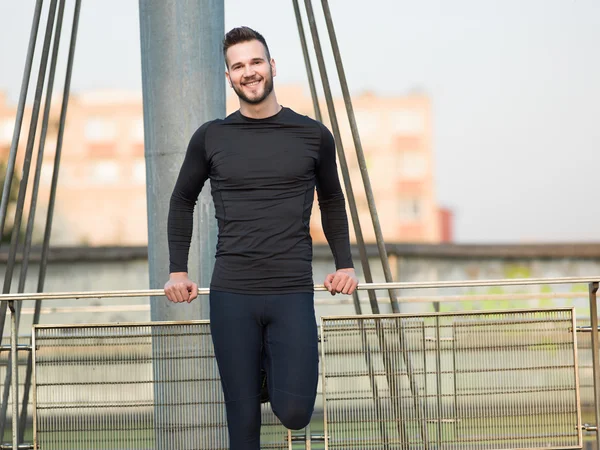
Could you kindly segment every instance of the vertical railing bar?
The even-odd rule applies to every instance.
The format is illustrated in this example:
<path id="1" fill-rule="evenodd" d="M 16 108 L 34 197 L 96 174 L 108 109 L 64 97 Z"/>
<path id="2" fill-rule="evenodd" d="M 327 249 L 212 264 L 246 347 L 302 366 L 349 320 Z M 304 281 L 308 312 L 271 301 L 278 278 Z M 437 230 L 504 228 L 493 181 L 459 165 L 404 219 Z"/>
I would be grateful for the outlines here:
<path id="1" fill-rule="evenodd" d="M 4 280 L 3 293 L 6 294 L 10 292 L 15 261 L 25 200 L 27 189 L 32 156 L 41 104 L 41 100 L 46 72 L 54 22 L 56 11 L 57 0 L 51 0 L 50 10 L 49 10 L 41 60 L 32 112 L 28 137 L 26 146 L 26 150 L 23 163 L 22 176 L 19 187 L 15 217 L 13 226 L 6 272 Z M 2 334 L 2 329 L 0 329 L 0 337 Z"/>
<path id="2" fill-rule="evenodd" d="M 429 398 L 428 381 L 427 358 L 427 349 L 426 330 L 426 326 L 425 319 L 422 319 L 421 326 L 422 337 L 423 353 L 423 360 L 424 382 L 424 399 L 424 424 L 426 432 L 425 440 L 425 444 L 429 446 L 429 427 L 428 423 L 429 415 Z"/>
<path id="3" fill-rule="evenodd" d="M 37 0 L 34 12 L 25 64 L 17 110 L 8 161 L 6 174 L 0 206 L 0 237 L 3 237 L 5 222 L 8 208 L 9 198 L 14 172 L 15 164 L 25 107 L 26 100 L 37 38 L 43 0 Z M 0 315 L 4 319 L 5 309 L 3 314 Z"/>
<path id="4" fill-rule="evenodd" d="M 309 85 L 312 100 L 315 113 L 315 119 L 320 122 L 322 122 L 322 118 L 313 72 L 307 45 L 306 37 L 299 6 L 298 0 L 292 0 L 301 44 Z"/>
<path id="5" fill-rule="evenodd" d="M 577 412 L 577 420 L 578 442 L 578 446 L 583 447 L 583 435 L 581 411 L 580 386 L 579 368 L 578 361 L 578 351 L 577 344 L 578 346 L 576 327 L 576 318 L 575 307 L 571 311 L 572 326 L 573 342 L 574 374 L 575 380 L 575 400 Z"/>
<path id="6" fill-rule="evenodd" d="M 328 77 L 314 13 L 312 6 L 312 0 L 305 0 L 305 5 L 310 28 L 324 91 L 333 134 L 335 138 L 337 152 L 344 183 L 346 190 L 347 198 L 362 266 L 364 279 L 368 283 L 372 283 L 372 277 L 369 260 L 367 255 L 361 226 L 349 171 L 338 122 Z M 377 314 L 380 312 L 375 293 L 372 289 L 368 292 L 372 313 Z"/>
<path id="7" fill-rule="evenodd" d="M 371 184 L 368 173 L 367 166 L 353 109 L 351 98 L 343 65 L 341 59 L 341 55 L 337 39 L 329 6 L 327 0 L 321 0 L 327 27 L 337 70 L 349 121 L 364 187 L 376 238 L 377 245 L 386 282 L 391 282 L 393 279 L 377 210 Z M 394 313 L 401 312 L 398 303 L 396 290 L 390 289 L 389 294 L 392 309 Z"/>
<path id="8" fill-rule="evenodd" d="M 31 72 L 34 53 L 36 45 L 42 6 L 42 0 L 37 0 L 33 18 L 28 49 L 18 105 L 13 134 L 4 183 L 0 208 L 0 237 L 4 237 L 4 229 L 8 206 L 9 199 L 15 167 L 16 158 L 22 123 L 24 114 L 26 99 Z M 5 318 L 8 306 L 6 302 L 0 302 L 0 339 L 3 337 Z M 4 422 L 5 418 L 0 417 L 0 421 Z"/>
<path id="9" fill-rule="evenodd" d="M 326 390 L 326 352 L 325 345 L 326 341 L 325 330 L 325 321 L 321 316 L 321 348 L 322 386 L 323 409 L 324 427 L 324 449 L 328 450 L 329 446 L 328 445 L 329 438 L 328 433 L 328 415 L 327 411 Z"/>
<path id="10" fill-rule="evenodd" d="M 42 292 L 44 286 L 46 269 L 47 265 L 50 237 L 60 164 L 60 159 L 67 111 L 74 57 L 77 38 L 77 34 L 81 5 L 81 0 L 76 0 L 71 31 L 70 44 L 63 95 L 57 141 L 55 153 L 55 160 L 52 179 L 46 224 L 41 256 L 39 277 L 38 281 L 37 292 Z M 24 394 L 23 404 L 27 403 L 31 382 L 31 375 L 30 377 L 32 362 L 31 355 L 29 355 L 27 362 L 26 376 L 24 386 Z M 42 301 L 36 299 L 32 324 L 35 325 L 40 321 Z"/>
<path id="11" fill-rule="evenodd" d="M 65 5 L 65 0 L 60 0 L 54 33 L 52 53 L 46 89 L 46 96 L 42 119 L 42 124 L 35 170 L 34 175 L 33 185 L 26 231 L 25 243 L 23 251 L 22 258 L 18 289 L 19 294 L 24 292 L 26 279 L 29 263 L 29 259 L 32 241 L 33 228 L 35 217 L 43 157 L 45 148 L 52 98 L 61 34 Z M 18 320 L 22 303 L 20 302 L 17 306 L 18 315 L 17 320 Z"/>
<path id="12" fill-rule="evenodd" d="M 33 392 L 32 399 L 33 427 L 33 445 L 35 449 L 39 448 L 39 441 L 37 435 L 38 422 L 37 405 L 37 391 L 36 370 L 36 366 L 35 362 L 37 357 L 36 340 L 37 329 L 34 325 L 32 328 L 31 344 L 32 348 L 29 358 L 31 358 L 32 364 L 32 384 L 31 384 Z"/>
<path id="13" fill-rule="evenodd" d="M 441 351 L 440 328 L 440 317 L 436 316 L 435 320 L 436 326 L 436 361 L 437 371 L 436 375 L 437 385 L 436 389 L 437 397 L 437 408 L 438 424 L 437 431 L 438 449 L 442 448 L 442 404 L 441 389 L 442 391 L 441 368 Z"/>
<path id="14" fill-rule="evenodd" d="M 19 279 L 18 292 L 22 294 L 25 290 L 25 283 L 28 270 L 34 223 L 37 206 L 37 200 L 46 138 L 55 76 L 65 7 L 65 0 L 60 0 L 56 22 L 50 67 L 46 90 L 46 97 L 42 121 L 42 128 L 39 143 L 39 148 L 36 162 L 36 166 L 27 226 L 25 245 L 23 250 L 20 274 Z M 21 412 L 19 441 L 23 442 L 28 411 L 28 391 L 26 395 L 24 390 L 23 402 Z M 22 301 L 16 305 L 16 311 L 17 329 L 19 329 Z M 26 379 L 27 391 L 29 388 L 31 373 L 30 375 L 31 366 L 27 363 L 26 370 Z"/>
<path id="15" fill-rule="evenodd" d="M 419 420 L 424 414 L 421 409 L 418 394 L 418 385 L 414 375 L 414 371 L 410 355 L 406 349 L 406 335 L 403 324 L 401 319 L 396 319 L 396 324 L 399 337 L 398 341 L 400 346 L 401 353 L 407 370 L 407 377 L 409 382 L 409 386 L 412 393 L 412 398 L 418 420 L 421 424 L 420 429 L 421 436 L 425 450 L 428 450 L 427 435 L 427 431 L 423 421 Z"/>
<path id="16" fill-rule="evenodd" d="M 30 124 L 29 132 L 23 164 L 22 177 L 19 186 L 15 217 L 13 225 L 12 233 L 2 292 L 6 294 L 10 292 L 15 263 L 26 193 L 27 189 L 31 160 L 37 127 L 40 106 L 48 60 L 48 56 L 54 23 L 57 0 L 52 0 L 49 10 L 37 83 Z M 7 411 L 7 402 L 11 379 L 11 372 L 7 370 L 0 409 L 0 437 L 4 435 Z M 4 315 L 6 310 L 0 307 L 0 338 L 4 333 Z"/>
<path id="17" fill-rule="evenodd" d="M 18 420 L 18 405 L 19 401 L 18 394 L 18 335 L 16 319 L 17 319 L 14 301 L 10 301 L 8 307 L 9 305 L 11 320 L 11 353 L 12 403 L 12 444 L 13 450 L 17 450 L 19 445 L 18 438 L 19 433 L 18 429 L 19 425 Z"/>
<path id="18" fill-rule="evenodd" d="M 385 450 L 389 448 L 389 437 L 382 415 L 381 400 L 379 396 L 379 388 L 374 374 L 373 365 L 370 348 L 369 349 L 367 334 L 364 327 L 364 319 L 359 318 L 358 321 L 361 332 L 361 338 L 368 370 L 369 380 L 375 406 L 376 416 Z"/>
<path id="19" fill-rule="evenodd" d="M 390 401 L 399 433 L 401 437 L 403 449 L 408 449 L 409 445 L 404 412 L 402 406 L 400 373 L 397 378 L 394 373 L 394 369 L 388 350 L 388 346 L 385 337 L 385 328 L 380 319 L 376 318 L 375 323 L 376 332 L 381 350 L 381 353 L 390 391 Z"/>
<path id="20" fill-rule="evenodd" d="M 600 342 L 598 328 L 598 316 L 597 293 L 599 285 L 599 282 L 593 282 L 589 284 L 589 300 L 591 324 L 592 352 L 593 375 L 594 397 L 594 409 L 596 430 L 595 437 L 596 450 L 600 450 L 600 365 Z"/>
<path id="21" fill-rule="evenodd" d="M 55 159 L 51 184 L 50 194 L 47 217 L 41 256 L 39 277 L 37 291 L 42 293 L 44 286 L 48 255 L 50 237 L 52 226 L 57 187 L 61 158 L 65 124 L 66 120 L 74 60 L 81 7 L 81 0 L 76 0 L 71 31 L 71 36 L 63 95 L 55 155 Z M 36 314 L 39 322 L 39 313 L 41 306 L 36 303 Z"/>
<path id="22" fill-rule="evenodd" d="M 458 412 L 458 406 L 457 381 L 456 358 L 456 343 L 457 339 L 456 328 L 456 323 L 452 323 L 452 348 L 453 370 L 453 378 L 454 400 L 454 406 L 453 410 L 454 416 L 454 424 L 455 440 L 458 436 L 458 419 L 459 421 Z"/>
<path id="23" fill-rule="evenodd" d="M 367 200 L 375 234 L 380 257 L 386 281 L 389 282 L 393 281 L 387 253 L 385 246 L 375 202 L 360 138 L 355 118 L 345 73 L 341 59 L 340 51 L 329 6 L 327 0 L 321 0 L 330 41 L 342 90 L 354 143 Z M 418 403 L 416 389 L 416 383 L 410 371 L 411 365 L 410 356 L 403 353 L 403 358 L 408 372 L 407 374 L 415 405 Z M 400 310 L 397 299 L 397 294 L 395 290 L 388 290 L 393 313 L 398 313 Z M 400 342 L 402 346 L 406 335 L 401 331 Z M 422 437 L 424 443 L 425 441 L 425 432 L 422 431 Z M 309 6 L 310 0 L 306 0 L 308 10 Z M 314 28 L 316 31 L 316 24 Z"/>
<path id="24" fill-rule="evenodd" d="M 333 131 L 337 141 L 337 150 L 348 197 L 348 203 L 350 207 L 352 219 L 354 226 L 357 242 L 361 256 L 364 276 L 368 283 L 372 279 L 369 262 L 366 254 L 360 221 L 358 215 L 355 198 L 353 192 L 346 159 L 339 129 L 328 78 L 324 62 L 323 54 L 318 32 L 311 0 L 305 0 L 305 4 L 320 72 Z M 396 402 L 392 402 L 394 406 L 396 416 L 398 417 L 398 422 L 405 446 L 407 445 L 406 440 L 406 432 L 405 425 L 401 419 L 402 415 L 402 410 L 398 408 Z M 373 313 L 379 314 L 379 307 L 373 291 L 369 291 L 369 297 Z M 396 384 L 393 374 L 388 373 L 388 379 L 392 387 Z M 399 311 L 397 303 L 392 301 L 392 307 L 395 313 Z M 389 368 L 387 361 L 387 356 L 384 354 L 384 361 L 386 364 L 386 372 Z M 385 338 L 381 339 L 382 348 L 386 347 L 385 342 Z"/>

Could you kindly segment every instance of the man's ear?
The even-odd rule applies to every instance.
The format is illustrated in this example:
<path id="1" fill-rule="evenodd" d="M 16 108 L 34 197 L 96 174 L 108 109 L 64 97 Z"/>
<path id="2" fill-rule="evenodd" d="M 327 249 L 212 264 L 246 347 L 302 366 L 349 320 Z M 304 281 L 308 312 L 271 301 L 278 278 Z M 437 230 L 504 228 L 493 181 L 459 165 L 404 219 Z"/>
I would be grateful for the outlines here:
<path id="1" fill-rule="evenodd" d="M 229 73 L 227 70 L 225 73 L 227 81 L 230 87 L 232 87 L 232 84 L 230 78 Z"/>
<path id="2" fill-rule="evenodd" d="M 274 59 L 272 58 L 271 57 L 270 66 L 271 64 L 272 73 L 273 77 L 276 76 L 276 64 Z"/>

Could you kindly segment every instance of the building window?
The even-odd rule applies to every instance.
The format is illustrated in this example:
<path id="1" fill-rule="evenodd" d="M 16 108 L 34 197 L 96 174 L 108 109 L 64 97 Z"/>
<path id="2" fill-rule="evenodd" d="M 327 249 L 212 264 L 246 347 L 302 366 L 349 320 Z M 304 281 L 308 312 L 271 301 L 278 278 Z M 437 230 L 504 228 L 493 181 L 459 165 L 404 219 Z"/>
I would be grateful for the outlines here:
<path id="1" fill-rule="evenodd" d="M 358 130 L 361 136 L 368 137 L 376 134 L 378 130 L 379 126 L 379 118 L 377 114 L 370 110 L 357 110 L 355 113 L 355 117 Z"/>
<path id="2" fill-rule="evenodd" d="M 139 143 L 143 143 L 144 141 L 144 125 L 143 118 L 137 118 L 132 122 L 131 129 L 131 135 L 134 142 Z"/>
<path id="3" fill-rule="evenodd" d="M 86 140 L 94 143 L 115 141 L 117 134 L 117 127 L 115 122 L 102 117 L 93 117 L 88 119 L 85 125 L 84 132 Z"/>
<path id="4" fill-rule="evenodd" d="M 390 117 L 392 126 L 392 133 L 397 134 L 420 134 L 424 132 L 425 128 L 425 119 L 423 114 L 421 111 L 408 109 L 404 109 L 400 110 L 397 110 L 391 113 Z"/>
<path id="5" fill-rule="evenodd" d="M 400 220 L 403 222 L 413 222 L 421 220 L 422 212 L 422 203 L 420 199 L 416 197 L 412 197 L 410 198 L 404 198 L 400 200 L 399 205 L 399 210 Z"/>
<path id="6" fill-rule="evenodd" d="M 94 184 L 116 184 L 119 180 L 119 166 L 116 162 L 112 161 L 97 161 L 92 163 L 91 168 L 91 179 L 90 181 Z"/>
<path id="7" fill-rule="evenodd" d="M 0 121 L 0 144 L 11 144 L 13 135 L 14 127 L 14 120 L 8 119 Z"/>
<path id="8" fill-rule="evenodd" d="M 145 184 L 146 178 L 146 169 L 145 160 L 142 159 L 137 161 L 133 164 L 132 177 L 134 184 Z"/>
<path id="9" fill-rule="evenodd" d="M 47 186 L 51 185 L 51 182 L 54 170 L 54 164 L 50 162 L 44 162 L 42 165 L 40 180 L 42 185 Z"/>
<path id="10" fill-rule="evenodd" d="M 427 160 L 424 153 L 416 150 L 404 150 L 406 151 L 401 151 L 399 161 L 399 172 L 402 178 L 421 178 L 427 175 Z"/>

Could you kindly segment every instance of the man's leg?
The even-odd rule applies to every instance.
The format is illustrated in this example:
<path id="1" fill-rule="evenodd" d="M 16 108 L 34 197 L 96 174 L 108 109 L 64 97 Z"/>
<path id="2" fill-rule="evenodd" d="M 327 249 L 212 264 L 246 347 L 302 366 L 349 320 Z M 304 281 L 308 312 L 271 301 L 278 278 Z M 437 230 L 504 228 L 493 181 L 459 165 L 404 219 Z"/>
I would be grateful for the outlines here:
<path id="1" fill-rule="evenodd" d="M 230 444 L 230 450 L 260 450 L 260 377 L 262 334 L 262 327 L 260 321 L 260 313 L 263 309 L 264 297 L 244 295 L 239 294 L 211 291 L 210 296 L 210 314 L 211 332 L 225 398 Z"/>
<path id="2" fill-rule="evenodd" d="M 300 429 L 305 427 L 310 421 L 314 407 L 318 378 L 318 340 L 313 297 L 312 293 L 273 295 L 267 297 L 266 326 L 264 337 L 267 360 L 267 373 L 270 401 L 273 410 L 284 426 L 290 429 Z"/>

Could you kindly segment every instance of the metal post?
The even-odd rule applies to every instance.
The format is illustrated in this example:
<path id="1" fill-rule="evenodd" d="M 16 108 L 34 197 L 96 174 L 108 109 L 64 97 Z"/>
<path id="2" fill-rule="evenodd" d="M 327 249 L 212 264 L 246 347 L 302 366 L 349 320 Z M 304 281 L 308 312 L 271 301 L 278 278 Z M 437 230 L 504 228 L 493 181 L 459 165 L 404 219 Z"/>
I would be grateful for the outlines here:
<path id="1" fill-rule="evenodd" d="M 435 318 L 436 330 L 436 379 L 437 420 L 437 448 L 442 448 L 442 425 L 443 421 L 442 400 L 442 378 L 441 355 L 441 347 L 440 324 L 440 318 L 437 314 Z"/>
<path id="2" fill-rule="evenodd" d="M 7 171 L 0 206 L 0 236 L 2 236 L 4 228 L 10 192 L 13 176 L 20 134 L 23 118 L 34 53 L 37 37 L 42 6 L 42 0 L 37 0 L 33 18 L 28 49 L 18 105 L 15 123 L 7 167 Z M 0 315 L 3 319 L 6 312 L 6 306 L 4 303 L 4 313 Z"/>
<path id="3" fill-rule="evenodd" d="M 322 118 L 319 103 L 313 72 L 307 45 L 306 38 L 299 6 L 298 0 L 293 0 L 293 4 L 297 25 L 306 68 L 313 105 L 315 112 L 315 119 L 320 122 L 322 122 Z"/>
<path id="4" fill-rule="evenodd" d="M 71 37 L 62 102 L 55 156 L 46 224 L 40 262 L 40 269 L 38 281 L 37 292 L 42 292 L 44 287 L 49 248 L 49 244 L 51 233 L 60 165 L 64 132 L 65 126 L 72 74 L 73 64 L 77 39 L 77 35 L 81 5 L 81 0 L 76 0 L 75 4 Z M 36 311 L 34 317 L 34 324 L 38 323 L 41 304 L 36 301 Z"/>
<path id="5" fill-rule="evenodd" d="M 599 285 L 599 282 L 593 282 L 589 284 L 589 299 L 590 307 L 592 352 L 593 372 L 594 400 L 594 406 L 596 430 L 596 449 L 600 450 L 600 364 L 600 342 L 598 328 L 598 314 L 597 293 Z"/>
<path id="6" fill-rule="evenodd" d="M 15 218 L 11 239 L 6 272 L 4 277 L 3 292 L 5 294 L 9 293 L 12 281 L 22 217 L 26 194 L 32 155 L 41 103 L 41 99 L 48 60 L 48 56 L 57 4 L 57 0 L 52 0 L 48 16 L 43 48 L 34 101 L 32 110 L 32 114 L 23 167 L 22 178 L 20 182 Z M 2 402 L 0 406 L 0 436 L 3 436 L 5 427 L 7 408 L 8 389 L 6 388 L 3 393 Z M 0 307 L 0 337 L 3 336 L 6 307 Z M 10 375 L 7 373 L 6 381 L 10 385 Z"/>
<path id="7" fill-rule="evenodd" d="M 372 282 L 372 278 L 369 261 L 367 256 L 355 199 L 353 191 L 347 162 L 340 133 L 332 95 L 321 46 L 311 0 L 305 0 L 305 5 L 320 73 L 323 86 L 332 129 L 335 139 L 337 152 L 347 196 L 349 208 L 360 256 L 363 271 L 363 275 L 367 283 Z M 368 292 L 372 312 L 377 315 L 380 312 L 375 293 L 372 291 Z"/>
<path id="8" fill-rule="evenodd" d="M 54 37 L 53 47 L 48 82 L 46 90 L 46 100 L 42 122 L 42 129 L 40 139 L 32 192 L 31 202 L 27 226 L 25 247 L 24 248 L 19 281 L 18 292 L 24 292 L 29 260 L 36 209 L 44 150 L 46 138 L 51 105 L 51 101 L 61 36 L 65 5 L 65 0 L 61 0 L 59 8 Z M 29 396 L 32 374 L 32 356 L 30 353 L 27 359 L 25 379 L 19 431 L 19 441 L 23 442 L 27 419 Z M 22 306 L 22 302 L 17 303 L 17 329 L 19 329 L 20 312 Z M 33 326 L 39 322 L 39 311 L 34 317 Z M 41 301 L 35 300 L 36 310 L 41 308 Z M 61 112 L 61 124 L 62 128 L 61 133 L 64 129 L 64 122 L 62 122 L 62 110 Z M 59 157 L 58 144 L 54 158 Z M 70 59 L 68 63 L 73 63 Z M 78 5 L 75 10 L 78 11 Z M 42 269 L 40 266 L 40 274 Z M 50 216 L 50 209 L 48 213 Z"/>
<path id="9" fill-rule="evenodd" d="M 35 8 L 25 66 L 15 122 L 15 126 L 8 160 L 7 168 L 0 207 L 0 237 L 3 237 L 4 228 L 13 176 L 20 134 L 23 118 L 34 53 L 39 26 L 42 4 L 42 0 L 38 0 Z M 6 302 L 1 302 L 0 307 L 0 339 L 3 335 L 5 318 L 6 314 L 7 306 Z M 3 421 L 1 417 L 0 421 Z"/>
<path id="10" fill-rule="evenodd" d="M 385 372 L 389 388 L 390 401 L 392 405 L 393 419 L 398 430 L 401 441 L 400 445 L 403 450 L 408 450 L 410 445 L 405 418 L 405 413 L 402 404 L 401 373 L 401 369 L 394 364 L 395 361 L 390 357 L 391 353 L 388 349 L 385 337 L 385 326 L 381 320 L 375 319 L 375 325 Z M 410 377 L 411 366 L 406 364 L 408 376 Z M 400 343 L 404 342 L 404 338 L 402 335 Z M 387 441 L 385 443 L 387 448 Z"/>
<path id="11" fill-rule="evenodd" d="M 18 292 L 24 292 L 32 240 L 33 229 L 35 217 L 41 172 L 46 140 L 52 100 L 52 96 L 59 50 L 62 27 L 65 5 L 65 0 L 60 0 L 54 35 L 51 61 L 46 90 L 46 96 L 42 120 L 42 124 L 35 170 L 28 218 L 26 230 L 25 243 L 21 265 L 20 275 L 19 279 Z M 20 312 L 21 302 L 17 306 L 17 311 Z"/>
<path id="12" fill-rule="evenodd" d="M 169 275 L 169 265 L 167 237 L 167 219 L 171 194 L 192 135 L 206 121 L 225 116 L 225 80 L 222 41 L 224 34 L 224 0 L 205 0 L 199 3 L 175 0 L 139 0 L 146 167 L 147 184 L 149 281 L 152 288 L 162 288 Z M 189 275 L 201 286 L 208 286 L 211 277 L 216 247 L 217 229 L 210 189 L 205 186 L 198 200 L 194 218 L 195 226 L 189 256 Z M 157 406 L 155 411 L 157 420 L 157 449 L 181 448 L 193 442 L 201 447 L 202 437 L 196 423 L 184 433 L 178 434 L 170 431 L 169 423 L 179 420 L 176 414 L 185 413 L 185 406 Z M 203 295 L 190 304 L 172 304 L 163 296 L 150 297 L 152 321 L 166 321 L 209 318 L 208 297 Z M 184 392 L 176 392 L 163 383 L 157 383 L 156 393 L 157 403 L 164 405 L 184 404 Z M 154 369 L 157 376 L 169 378 L 171 374 L 170 368 L 157 358 Z M 186 338 L 181 337 L 169 343 L 170 348 L 186 345 Z M 165 351 L 161 338 L 156 338 L 154 350 L 155 354 Z"/>
<path id="13" fill-rule="evenodd" d="M 366 193 L 377 241 L 380 256 L 386 281 L 391 283 L 392 279 L 391 271 L 371 188 L 365 160 L 356 125 L 350 97 L 331 17 L 327 1 L 323 0 L 322 3 L 332 48 L 349 117 Z M 337 137 L 339 133 L 327 77 L 312 8 L 311 0 L 305 0 L 306 7 L 316 52 L 327 100 L 333 127 Z M 412 364 L 409 355 L 403 353 L 403 357 L 407 370 L 407 375 L 410 384 L 414 402 L 418 408 L 417 386 L 412 373 Z M 395 314 L 400 312 L 396 291 L 390 288 L 389 293 L 392 310 Z M 397 381 L 391 371 L 386 370 L 388 374 L 388 381 L 392 387 L 400 384 L 398 379 Z M 340 162 L 344 173 L 348 171 L 343 150 L 340 149 Z M 348 183 L 345 187 L 349 188 L 349 202 L 352 210 L 356 208 L 352 190 Z M 396 417 L 402 422 L 403 413 L 401 405 L 394 405 Z M 400 431 L 403 437 L 403 445 L 408 445 L 405 430 L 403 423 Z M 424 443 L 428 439 L 425 425 L 422 430 L 422 437 Z M 357 240 L 359 247 L 364 247 L 361 232 L 359 241 L 357 232 Z M 402 346 L 405 340 L 404 332 L 400 331 L 400 343 Z M 385 348 L 385 338 L 382 333 L 380 340 L 381 346 Z M 342 142 L 339 138 L 338 148 Z M 370 279 L 370 267 L 368 275 Z"/>
<path id="14" fill-rule="evenodd" d="M 3 289 L 3 293 L 9 293 L 11 284 L 22 218 L 27 188 L 32 156 L 41 104 L 41 100 L 46 72 L 50 45 L 56 10 L 57 0 L 52 0 L 50 7 L 46 29 L 41 60 L 32 112 L 31 120 L 25 155 L 23 164 L 22 177 L 19 188 L 14 225 L 12 232 L 9 254 Z M 2 329 L 0 329 L 0 337 L 2 334 Z"/>
<path id="15" fill-rule="evenodd" d="M 16 320 L 16 313 L 14 303 L 12 300 L 9 304 L 11 315 L 11 361 L 12 383 L 12 442 L 13 450 L 18 450 L 18 436 L 19 432 L 18 427 L 18 400 L 19 402 L 18 393 L 18 336 Z"/>
<path id="16" fill-rule="evenodd" d="M 183 2 L 175 0 L 139 0 L 140 15 L 146 168 L 147 177 L 148 229 L 150 278 L 150 286 L 160 289 L 168 279 L 169 272 L 166 227 L 170 196 L 183 161 L 189 140 L 198 127 L 205 122 L 225 115 L 225 78 L 221 44 L 224 34 L 224 0 L 206 0 L 202 2 Z M 196 216 L 196 226 L 189 259 L 190 275 L 201 286 L 208 286 L 213 265 L 216 242 L 216 227 L 210 190 L 205 186 L 198 201 Z M 151 320 L 208 319 L 208 299 L 199 299 L 191 304 L 172 305 L 163 297 L 153 297 L 151 304 Z"/>
<path id="17" fill-rule="evenodd" d="M 386 248 L 376 207 L 363 150 L 359 135 L 347 82 L 335 33 L 331 14 L 327 0 L 322 0 L 322 5 L 324 12 L 327 27 L 338 74 L 346 107 L 361 174 L 375 234 L 380 257 L 386 282 L 393 281 Z M 394 313 L 400 312 L 397 298 L 397 294 L 395 290 L 389 290 L 390 302 Z"/>

